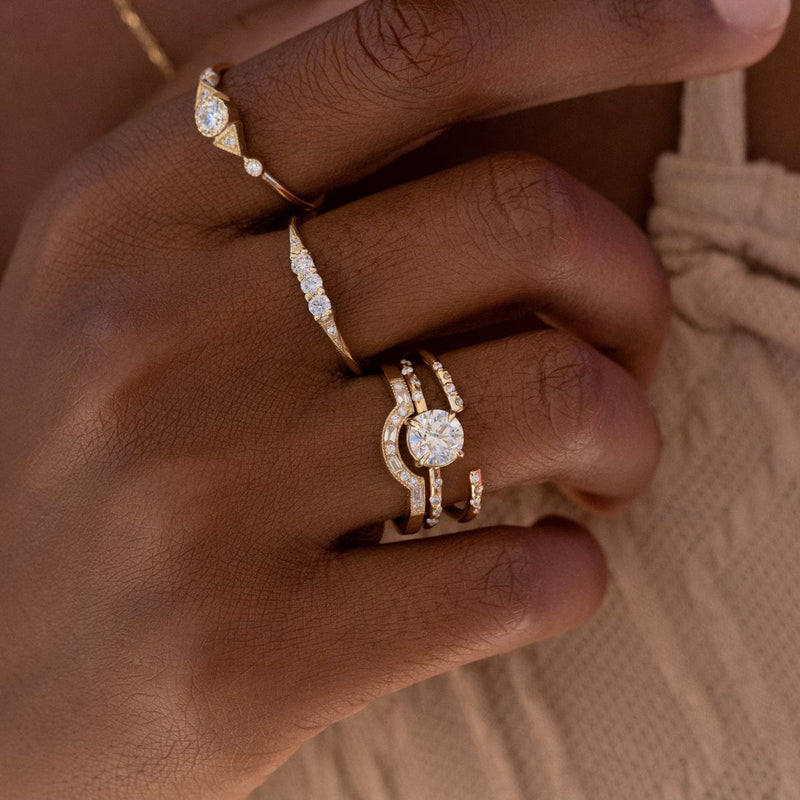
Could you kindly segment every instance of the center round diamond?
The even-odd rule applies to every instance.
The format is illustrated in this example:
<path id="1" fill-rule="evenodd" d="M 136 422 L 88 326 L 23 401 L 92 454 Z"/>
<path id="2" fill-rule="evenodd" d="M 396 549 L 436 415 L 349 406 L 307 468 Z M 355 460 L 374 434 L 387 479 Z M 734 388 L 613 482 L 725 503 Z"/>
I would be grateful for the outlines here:
<path id="1" fill-rule="evenodd" d="M 464 442 L 463 426 L 451 412 L 440 410 L 430 410 L 419 414 L 408 423 L 406 440 L 410 452 L 419 466 L 432 467 L 444 467 L 454 462 L 460 455 Z"/>
<path id="2" fill-rule="evenodd" d="M 203 135 L 209 137 L 219 135 L 226 127 L 229 120 L 229 114 L 228 109 L 224 102 L 218 97 L 211 97 L 200 104 L 197 108 L 195 115 L 196 123 L 199 130 Z"/>

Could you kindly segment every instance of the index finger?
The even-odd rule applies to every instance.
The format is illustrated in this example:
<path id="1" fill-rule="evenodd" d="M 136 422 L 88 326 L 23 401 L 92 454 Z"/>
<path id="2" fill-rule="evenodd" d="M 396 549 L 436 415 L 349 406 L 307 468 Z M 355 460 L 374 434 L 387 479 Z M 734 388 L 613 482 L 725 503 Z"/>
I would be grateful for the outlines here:
<path id="1" fill-rule="evenodd" d="M 740 66 L 763 56 L 778 39 L 786 14 L 786 0 L 724 0 L 728 5 L 746 7 L 746 13 L 724 18 L 717 10 L 724 1 L 692 0 L 570 0 L 372 0 L 227 72 L 222 87 L 240 113 L 250 154 L 263 161 L 268 171 L 299 196 L 311 198 L 363 176 L 461 120 L 505 113 L 523 107 L 637 83 L 666 82 Z M 211 226 L 287 211 L 286 202 L 259 181 L 247 179 L 240 164 L 199 137 L 193 121 L 194 93 L 166 103 L 119 133 L 136 142 L 135 170 L 127 174 L 158 195 L 167 210 L 181 218 L 202 219 Z"/>

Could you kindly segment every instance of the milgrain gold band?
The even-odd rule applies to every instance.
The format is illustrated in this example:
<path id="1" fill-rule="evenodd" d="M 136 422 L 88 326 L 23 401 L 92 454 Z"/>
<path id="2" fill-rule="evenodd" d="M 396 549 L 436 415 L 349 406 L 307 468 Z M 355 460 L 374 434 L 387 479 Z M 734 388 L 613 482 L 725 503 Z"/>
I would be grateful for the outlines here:
<path id="1" fill-rule="evenodd" d="M 175 69 L 171 61 L 156 39 L 133 8 L 128 0 L 112 0 L 122 21 L 128 28 L 146 54 L 151 63 L 159 69 L 168 81 L 175 77 Z"/>
<path id="2" fill-rule="evenodd" d="M 411 535 L 419 532 L 425 519 L 426 500 L 425 483 L 424 479 L 415 473 L 404 463 L 400 451 L 399 436 L 402 428 L 410 418 L 414 410 L 410 392 L 405 379 L 398 368 L 391 364 L 382 364 L 382 370 L 394 398 L 395 406 L 387 417 L 382 431 L 381 444 L 382 455 L 386 466 L 391 475 L 409 491 L 409 512 L 406 520 L 396 520 L 395 524 L 403 535 Z"/>
<path id="3" fill-rule="evenodd" d="M 261 179 L 289 203 L 307 211 L 312 211 L 322 204 L 324 196 L 319 197 L 312 201 L 306 200 L 291 191 L 265 170 L 263 163 L 258 159 L 247 155 L 244 132 L 238 113 L 229 96 L 218 90 L 224 72 L 231 68 L 231 64 L 218 64 L 203 71 L 200 76 L 195 101 L 195 123 L 199 132 L 204 136 L 213 140 L 213 144 L 220 149 L 243 159 L 245 172 L 252 177 Z"/>
<path id="4" fill-rule="evenodd" d="M 363 371 L 345 343 L 334 317 L 331 301 L 325 292 L 322 278 L 317 271 L 313 258 L 300 238 L 296 218 L 292 218 L 289 225 L 290 251 L 290 260 L 292 272 L 296 275 L 303 291 L 311 314 L 324 331 L 352 372 L 357 375 L 363 375 Z"/>

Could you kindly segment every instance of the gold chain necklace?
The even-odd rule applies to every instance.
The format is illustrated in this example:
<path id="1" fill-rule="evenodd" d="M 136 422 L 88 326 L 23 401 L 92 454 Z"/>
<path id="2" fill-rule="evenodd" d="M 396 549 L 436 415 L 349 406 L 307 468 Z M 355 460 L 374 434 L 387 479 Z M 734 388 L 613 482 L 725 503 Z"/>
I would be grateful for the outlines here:
<path id="1" fill-rule="evenodd" d="M 147 55 L 148 59 L 159 69 L 168 81 L 175 76 L 175 69 L 170 59 L 140 17 L 131 6 L 129 0 L 112 0 L 122 21 L 129 29 Z"/>

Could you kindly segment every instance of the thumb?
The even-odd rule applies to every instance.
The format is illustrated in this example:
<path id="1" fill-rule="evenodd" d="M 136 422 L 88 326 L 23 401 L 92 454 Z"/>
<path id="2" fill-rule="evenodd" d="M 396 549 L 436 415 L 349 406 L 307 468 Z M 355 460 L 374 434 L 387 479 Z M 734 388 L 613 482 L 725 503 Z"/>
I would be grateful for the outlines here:
<path id="1" fill-rule="evenodd" d="M 561 519 L 546 519 L 531 529 L 499 527 L 439 538 L 341 552 L 326 587 L 337 595 L 328 607 L 330 629 L 336 631 L 336 643 L 325 648 L 323 675 L 336 676 L 325 692 L 334 708 L 342 697 L 367 699 L 386 694 L 453 668 L 566 632 L 584 623 L 596 612 L 604 596 L 607 574 L 605 560 L 598 543 L 583 528 Z"/>

